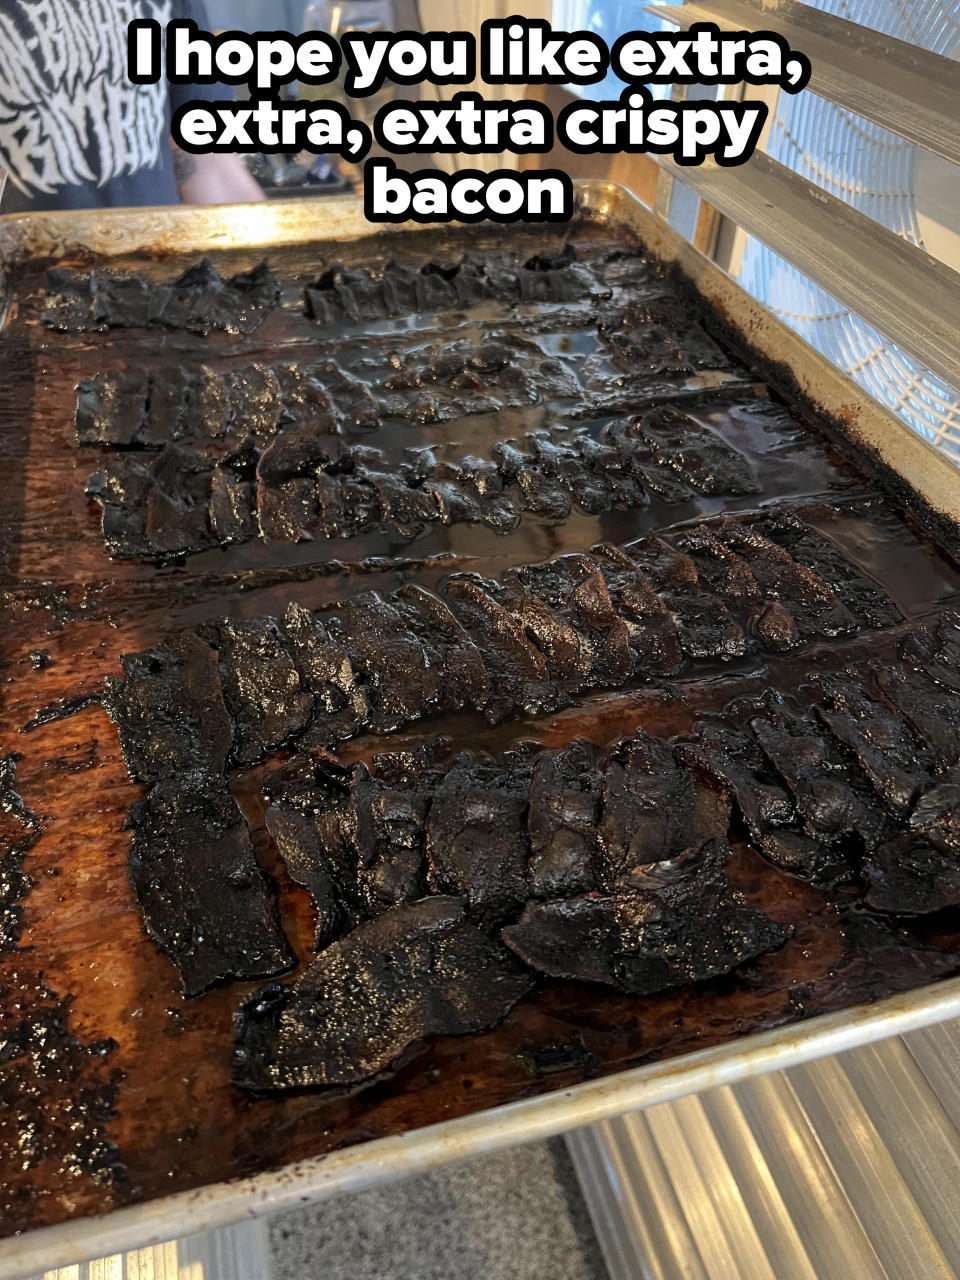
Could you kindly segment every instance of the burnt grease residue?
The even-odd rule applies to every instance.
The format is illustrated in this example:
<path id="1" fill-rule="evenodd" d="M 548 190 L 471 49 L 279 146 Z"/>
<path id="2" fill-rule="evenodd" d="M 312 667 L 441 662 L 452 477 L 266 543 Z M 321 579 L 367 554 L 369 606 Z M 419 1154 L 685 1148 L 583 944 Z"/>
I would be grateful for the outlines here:
<path id="1" fill-rule="evenodd" d="M 38 978 L 34 956 L 13 955 L 4 970 L 0 1000 L 0 1147 L 29 1179 L 41 1170 L 59 1180 L 62 1192 L 88 1183 L 112 1189 L 124 1176 L 114 1145 L 108 1139 L 105 1125 L 113 1113 L 115 1079 L 102 1063 L 114 1046 L 111 1040 L 81 1043 L 67 1031 L 68 1004 Z M 18 755 L 0 762 L 0 950 L 15 954 L 24 924 L 21 902 L 31 885 L 22 869 L 25 857 L 42 832 L 41 818 L 26 806 L 14 788 Z M 16 1182 L 4 1178 L 0 1207 L 4 1220 L 22 1208 L 23 1195 Z"/>
<path id="2" fill-rule="evenodd" d="M 30 880 L 22 868 L 28 852 L 40 834 L 41 822 L 39 816 L 27 807 L 15 788 L 17 763 L 22 757 L 16 752 L 0 760 L 0 950 L 6 951 L 16 948 L 23 926 L 22 900 L 30 890 Z"/>
<path id="3" fill-rule="evenodd" d="M 0 1192 L 0 1208 L 4 1222 L 15 1220 L 25 1211 L 48 1211 L 67 1197 L 112 1196 L 125 1184 L 126 1172 L 109 1134 L 120 1073 L 110 1067 L 113 1040 L 80 1041 L 69 1031 L 70 1001 L 47 989 L 30 962 L 5 971 L 0 1012 L 0 1142 L 15 1177 L 5 1177 Z"/>
<path id="4" fill-rule="evenodd" d="M 902 523 L 869 479 L 827 450 L 717 338 L 638 248 L 586 223 L 570 231 L 422 235 L 271 251 L 264 300 L 242 323 L 194 308 L 205 337 L 160 319 L 151 281 L 173 281 L 196 261 L 119 261 L 147 282 L 128 293 L 150 326 L 53 333 L 44 323 L 46 264 L 15 275 L 0 387 L 0 441 L 14 480 L 1 493 L 5 732 L 27 724 L 15 788 L 44 820 L 23 852 L 20 949 L 0 957 L 12 1087 L 26 1098 L 3 1141 L 4 1230 L 18 1230 L 285 1163 L 912 988 L 960 970 L 954 829 L 957 575 L 949 558 Z M 323 1013 L 348 974 L 389 953 L 397 986 L 371 990 L 372 1019 L 399 1006 L 403 1019 L 369 1028 L 348 1004 L 339 1039 L 324 1035 Z M 177 826 L 218 864 L 203 887 L 183 864 L 173 907 L 153 863 Z M 319 817 L 341 833 L 347 864 L 322 867 L 310 853 Z M 262 253 L 212 255 L 221 282 L 256 268 Z M 206 266 L 187 285 L 211 296 L 222 291 Z M 213 949 L 197 955 L 197 924 L 213 924 Z M 455 1015 L 437 994 L 444 981 L 460 1000 Z M 109 676 L 106 705 L 82 700 Z M 63 310 L 93 305 L 80 288 Z M 643 936 L 655 919 L 661 952 Z"/>

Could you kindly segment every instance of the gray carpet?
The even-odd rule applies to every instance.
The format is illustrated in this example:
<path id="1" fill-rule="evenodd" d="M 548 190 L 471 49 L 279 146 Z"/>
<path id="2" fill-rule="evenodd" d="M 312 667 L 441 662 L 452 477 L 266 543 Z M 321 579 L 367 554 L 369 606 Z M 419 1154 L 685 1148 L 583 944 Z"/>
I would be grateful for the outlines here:
<path id="1" fill-rule="evenodd" d="M 557 1141 L 518 1148 L 374 1189 L 339 1196 L 321 1205 L 273 1219 L 269 1225 L 274 1280 L 607 1280 L 607 1273 L 563 1141 Z"/>

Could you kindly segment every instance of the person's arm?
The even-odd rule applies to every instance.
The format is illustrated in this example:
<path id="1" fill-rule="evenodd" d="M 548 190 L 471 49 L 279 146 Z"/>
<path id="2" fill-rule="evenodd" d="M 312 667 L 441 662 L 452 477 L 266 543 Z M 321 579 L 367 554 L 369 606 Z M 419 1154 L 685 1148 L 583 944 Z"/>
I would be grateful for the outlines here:
<path id="1" fill-rule="evenodd" d="M 260 201 L 265 199 L 263 190 L 246 168 L 241 155 L 216 153 L 203 155 L 194 155 L 181 150 L 172 144 L 175 177 L 181 200 L 185 203 L 194 205 Z"/>
<path id="2" fill-rule="evenodd" d="M 182 203 L 197 205 L 260 201 L 266 199 L 263 190 L 246 168 L 241 154 L 217 154 L 195 155 L 182 151 L 171 142 L 176 183 Z M 171 113 L 195 100 L 216 100 L 233 94 L 222 85 L 178 84 L 170 83 L 168 87 Z M 173 0 L 170 13 L 171 18 L 193 20 L 202 31 L 210 30 L 205 0 Z"/>

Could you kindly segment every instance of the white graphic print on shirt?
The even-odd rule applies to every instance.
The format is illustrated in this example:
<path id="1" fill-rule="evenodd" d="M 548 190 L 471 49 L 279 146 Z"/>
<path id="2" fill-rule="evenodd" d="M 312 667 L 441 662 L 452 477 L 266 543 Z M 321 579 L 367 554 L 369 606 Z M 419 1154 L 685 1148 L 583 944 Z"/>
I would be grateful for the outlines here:
<path id="1" fill-rule="evenodd" d="M 0 8 L 0 162 L 8 171 L 9 180 L 26 195 L 32 191 L 50 194 L 67 185 L 93 182 L 100 186 L 111 179 L 156 164 L 161 143 L 166 144 L 165 83 L 137 86 L 126 80 L 126 25 L 135 18 L 153 17 L 163 24 L 170 20 L 171 0 L 16 0 L 14 16 Z"/>

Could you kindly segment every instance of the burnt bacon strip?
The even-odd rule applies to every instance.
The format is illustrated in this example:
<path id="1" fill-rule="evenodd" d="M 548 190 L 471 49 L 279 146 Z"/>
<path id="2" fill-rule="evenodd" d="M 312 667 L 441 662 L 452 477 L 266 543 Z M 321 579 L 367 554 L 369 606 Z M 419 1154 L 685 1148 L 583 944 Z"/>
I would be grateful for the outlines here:
<path id="1" fill-rule="evenodd" d="M 743 897 L 723 871 L 731 850 L 724 840 L 712 839 L 666 860 L 640 867 L 612 892 L 598 892 L 558 901 L 530 903 L 517 923 L 503 929 L 503 940 L 527 965 L 549 976 L 608 985 L 632 995 L 643 996 L 723 974 L 785 943 L 790 931 Z"/>
<path id="2" fill-rule="evenodd" d="M 273 366 L 257 363 L 222 373 L 205 364 L 196 370 L 174 367 L 151 372 L 144 370 L 109 371 L 79 383 L 76 419 L 77 441 L 82 446 L 101 446 L 118 451 L 133 448 L 156 451 L 178 441 L 201 445 L 218 439 L 226 442 L 225 452 L 265 448 L 283 428 L 315 427 L 319 436 L 326 432 L 317 420 L 333 414 L 343 425 L 370 425 L 369 415 L 362 410 L 358 398 L 365 392 L 362 384 L 327 362 L 315 365 L 284 364 Z"/>
<path id="3" fill-rule="evenodd" d="M 562 675 L 567 686 L 575 690 L 607 685 L 619 686 L 641 666 L 643 659 L 631 645 L 631 625 L 616 609 L 597 555 L 567 555 L 540 565 L 525 566 L 504 577 L 509 587 L 514 579 L 525 588 L 534 602 L 568 629 L 571 638 L 564 646 L 568 653 L 568 670 Z M 544 631 L 556 639 L 557 623 Z M 665 674 L 653 665 L 650 674 Z M 528 630 L 536 637 L 536 629 L 528 625 Z"/>
<path id="4" fill-rule="evenodd" d="M 141 555 L 147 546 L 152 546 L 151 556 L 178 553 L 186 547 L 202 547 L 211 543 L 207 525 L 207 505 L 209 498 L 209 469 L 203 460 L 198 460 L 199 468 L 194 473 L 177 475 L 171 464 L 183 459 L 184 453 L 178 449 L 160 456 L 124 455 L 110 460 L 89 478 L 85 491 L 101 505 L 103 538 L 111 555 L 118 558 L 129 558 Z M 153 470 L 159 460 L 163 462 L 166 477 L 182 481 L 182 488 L 167 492 Z M 153 538 L 148 532 L 148 518 Z"/>
<path id="5" fill-rule="evenodd" d="M 531 638 L 520 621 L 495 599 L 496 589 L 477 576 L 457 574 L 447 580 L 442 593 L 444 600 L 474 641 L 490 672 L 491 680 L 489 697 L 484 708 L 492 721 L 503 719 L 521 709 L 533 714 L 553 710 L 568 704 L 569 700 L 557 683 L 551 680 L 546 658 Z"/>
<path id="6" fill-rule="evenodd" d="M 513 915 L 527 897 L 527 867 L 529 855 L 525 821 L 530 783 L 529 772 L 523 767 L 506 770 L 480 765 L 466 752 L 456 760 L 434 790 L 426 822 L 426 851 L 430 891 L 465 897 L 471 917 L 486 925 Z"/>
<path id="7" fill-rule="evenodd" d="M 764 516 L 755 523 L 756 530 L 784 550 L 795 560 L 805 565 L 835 592 L 840 601 L 861 624 L 877 628 L 898 621 L 898 614 L 891 601 L 876 583 L 855 568 L 841 550 L 826 537 L 820 535 L 795 512 L 786 509 Z"/>
<path id="8" fill-rule="evenodd" d="M 391 355 L 387 375 L 375 383 L 374 391 L 382 418 L 414 425 L 437 424 L 472 415 L 526 408 L 543 400 L 557 403 L 576 399 L 583 393 L 574 372 L 557 358 L 547 355 L 537 344 L 512 334 L 499 339 L 485 338 L 474 346 L 455 341 L 441 347 Z"/>
<path id="9" fill-rule="evenodd" d="M 815 683 L 824 699 L 817 707 L 817 714 L 837 741 L 851 754 L 871 785 L 891 812 L 900 817 L 906 816 L 929 778 L 935 760 L 933 750 L 918 738 L 908 723 L 880 701 L 871 698 L 855 674 L 820 676 Z"/>
<path id="10" fill-rule="evenodd" d="M 877 846 L 866 859 L 863 870 L 867 888 L 865 898 L 867 904 L 876 910 L 896 915 L 925 915 L 960 904 L 960 859 L 931 843 L 922 833 L 906 832 L 895 836 Z"/>
<path id="11" fill-rule="evenodd" d="M 737 805 L 751 840 L 760 846 L 770 831 L 790 824 L 796 816 L 788 790 L 768 764 L 758 744 L 742 726 L 728 723 L 724 717 L 705 717 L 699 721 L 692 736 L 681 741 L 678 747 L 679 759 L 685 764 L 700 771 L 728 790 Z"/>
<path id="12" fill-rule="evenodd" d="M 664 295 L 633 303 L 616 312 L 603 317 L 598 326 L 599 337 L 607 351 L 610 367 L 628 381 L 706 368 L 715 369 L 729 367 L 729 359 L 709 337 L 688 308 L 678 298 Z"/>
<path id="13" fill-rule="evenodd" d="M 143 779 L 158 779 L 195 769 L 224 773 L 233 741 L 234 725 L 223 698 L 216 651 L 191 632 L 182 630 L 154 649 L 122 657 L 124 679 L 107 679 L 103 703 L 117 728 L 124 757 L 132 776 Z"/>
<path id="14" fill-rule="evenodd" d="M 356 324 L 416 313 L 467 309 L 492 298 L 505 302 L 572 302 L 609 296 L 610 289 L 601 283 L 586 264 L 577 262 L 573 247 L 553 257 L 537 255 L 518 266 L 507 254 L 466 255 L 459 261 L 450 263 L 428 262 L 417 270 L 390 260 L 379 273 L 366 268 L 351 269 L 339 263 L 328 268 L 305 291 L 306 314 L 319 325 Z"/>
<path id="15" fill-rule="evenodd" d="M 918 800 L 909 818 L 908 830 L 879 845 L 866 863 L 864 872 L 868 887 L 867 902 L 877 909 L 895 913 L 928 913 L 960 904 L 960 770 L 953 768 L 930 787 Z"/>
<path id="16" fill-rule="evenodd" d="M 303 480 L 301 472 L 337 463 L 342 453 L 332 402 L 319 384 L 300 371 L 253 366 L 223 376 L 205 368 L 184 380 L 176 404 L 161 390 L 171 382 L 163 373 L 144 379 L 143 404 L 136 412 L 128 389 L 132 374 L 107 374 L 81 387 L 77 426 L 81 444 L 112 442 L 126 429 L 125 450 L 108 455 L 87 483 L 87 493 L 100 503 L 104 538 L 112 555 L 122 558 L 145 556 L 161 558 L 256 537 L 293 542 L 308 536 L 318 523 L 314 483 Z M 110 408 L 124 411 L 125 428 L 117 425 Z"/>
<path id="17" fill-rule="evenodd" d="M 590 890 L 599 880 L 599 834 L 602 792 L 602 777 L 592 745 L 581 739 L 556 752 L 544 751 L 535 758 L 530 779 L 527 830 L 530 851 L 528 873 L 529 893 L 536 898 L 568 897 Z"/>
<path id="18" fill-rule="evenodd" d="M 689 555 L 699 581 L 746 615 L 748 628 L 762 640 L 765 646 L 776 651 L 787 651 L 801 642 L 801 635 L 795 616 L 780 598 L 776 598 L 765 592 L 745 559 L 730 548 L 715 528 L 700 526 L 680 536 L 678 546 Z"/>
<path id="19" fill-rule="evenodd" d="M 426 652 L 398 609 L 373 591 L 356 595 L 347 602 L 339 613 L 328 618 L 328 627 L 335 639 L 339 639 L 351 654 L 352 666 L 363 677 L 369 699 L 369 727 L 374 732 L 388 732 L 419 717 L 423 707 L 434 703 L 439 689 L 440 679 L 438 669 L 429 662 Z"/>
<path id="20" fill-rule="evenodd" d="M 770 692 L 753 703 L 736 703 L 736 713 L 742 714 L 763 754 L 788 789 L 798 817 L 806 833 L 822 842 L 858 831 L 866 842 L 876 835 L 878 820 L 876 807 L 849 767 L 836 743 L 809 717 L 792 713 Z"/>
<path id="21" fill-rule="evenodd" d="M 715 789 L 699 786 L 693 775 L 683 765 L 669 742 L 640 733 L 617 748 L 607 763 L 603 778 L 602 815 L 599 830 L 599 852 L 600 882 L 608 889 L 638 866 L 667 861 L 695 843 L 713 835 L 725 835 L 728 825 L 729 805 Z"/>
<path id="22" fill-rule="evenodd" d="M 914 808 L 909 821 L 910 829 L 922 835 L 945 854 L 960 859 L 960 769 L 954 768 L 933 782 L 932 787 L 923 794 Z"/>
<path id="23" fill-rule="evenodd" d="M 741 624 L 733 617 L 724 601 L 703 587 L 696 564 L 690 556 L 656 535 L 626 548 L 625 552 L 645 576 L 663 602 L 676 625 L 682 653 L 688 658 L 729 660 L 743 656 L 747 648 L 747 638 Z"/>
<path id="24" fill-rule="evenodd" d="M 960 695 L 937 684 L 933 679 L 904 663 L 893 663 L 887 666 L 867 670 L 864 684 L 868 693 L 883 702 L 912 729 L 915 735 L 933 754 L 935 767 L 938 771 L 953 768 L 960 760 Z"/>
<path id="25" fill-rule="evenodd" d="M 428 892 L 462 897 L 469 919 L 487 930 L 516 918 L 528 899 L 567 897 L 599 890 L 614 891 L 631 882 L 638 866 L 665 861 L 728 831 L 730 803 L 723 791 L 683 766 L 671 743 L 639 733 L 599 757 L 587 741 L 576 741 L 561 750 L 518 751 L 497 760 L 462 752 L 449 762 L 449 742 L 429 740 L 416 750 L 378 754 L 370 768 L 360 763 L 347 770 L 328 757 L 295 761 L 267 779 L 267 824 L 292 877 L 308 889 L 317 909 L 317 938 L 328 942 L 361 919 Z"/>
<path id="26" fill-rule="evenodd" d="M 514 529 L 525 511 L 549 520 L 566 520 L 575 504 L 590 514 L 646 505 L 652 493 L 669 502 L 689 503 L 695 494 L 659 467 L 637 463 L 637 442 L 625 433 L 606 434 L 599 440 L 583 429 L 545 429 L 495 444 L 490 460 L 437 458 L 434 448 L 410 448 L 399 464 L 372 447 L 346 443 L 341 434 L 345 414 L 332 378 L 305 376 L 310 400 L 290 407 L 283 399 L 278 372 L 255 365 L 239 373 L 218 375 L 207 369 L 189 381 L 172 435 L 157 449 L 153 393 L 134 374 L 109 373 L 81 386 L 76 428 L 81 443 L 110 448 L 86 489 L 101 504 L 104 537 L 114 557 L 163 557 L 256 538 L 269 542 L 298 542 L 320 532 L 329 539 L 350 538 L 380 528 L 410 539 L 436 524 L 482 523 L 502 533 Z M 164 399 L 157 410 L 163 417 L 170 407 Z M 701 437 L 709 432 L 689 421 Z"/>
<path id="27" fill-rule="evenodd" d="M 857 630 L 857 618 L 838 596 L 835 590 L 802 560 L 797 560 L 786 550 L 765 536 L 762 522 L 750 523 L 727 518 L 719 523 L 717 535 L 723 546 L 743 560 L 763 596 L 786 609 L 793 620 L 798 635 L 804 639 L 815 635 L 836 636 Z"/>
<path id="28" fill-rule="evenodd" d="M 92 379 L 79 382 L 76 418 L 77 441 L 81 446 L 100 445 L 114 448 L 132 446 L 145 428 L 148 409 L 149 385 L 147 375 L 130 370 L 101 373 Z M 163 420 L 169 431 L 168 440 L 174 440 L 177 435 L 177 418 L 164 411 Z"/>
<path id="29" fill-rule="evenodd" d="M 591 555 L 597 562 L 616 613 L 624 621 L 629 645 L 633 652 L 633 670 L 651 676 L 670 676 L 676 674 L 683 664 L 683 648 L 678 624 L 665 599 L 658 595 L 650 579 L 640 571 L 637 561 L 623 551 L 608 544 L 601 544 L 592 549 Z"/>
<path id="30" fill-rule="evenodd" d="M 235 1016 L 234 1082 L 254 1091 L 355 1084 L 384 1070 L 412 1045 L 429 1036 L 475 1033 L 501 1022 L 533 985 L 533 976 L 523 970 L 504 947 L 464 920 L 462 901 L 447 896 L 394 907 L 323 950 L 297 982 L 290 986 L 268 986 L 247 999 Z"/>
<path id="31" fill-rule="evenodd" d="M 945 611 L 934 623 L 916 628 L 903 640 L 901 647 L 901 655 L 906 665 L 919 671 L 947 690 L 960 695 L 960 614 L 953 611 Z"/>
<path id="32" fill-rule="evenodd" d="M 518 571 L 506 571 L 499 589 L 492 584 L 486 584 L 488 591 L 492 589 L 503 606 L 519 623 L 522 629 L 544 656 L 548 673 L 551 679 L 576 687 L 579 682 L 587 680 L 594 663 L 594 646 L 562 605 L 557 608 L 529 587 Z M 571 578 L 569 586 L 572 592 L 575 581 Z"/>
<path id="33" fill-rule="evenodd" d="M 674 406 L 666 405 L 649 410 L 633 424 L 632 433 L 649 452 L 651 460 L 655 465 L 675 471 L 695 492 L 705 495 L 727 494 L 740 495 L 759 493 L 760 488 L 751 466 L 745 458 L 711 431 Z"/>
<path id="34" fill-rule="evenodd" d="M 750 521 L 728 518 L 682 532 L 675 540 L 676 549 L 690 557 L 693 569 L 685 576 L 710 590 L 747 620 L 748 629 L 769 649 L 786 651 L 815 636 L 832 637 L 893 622 L 898 615 L 890 600 L 835 548 L 790 512 L 773 517 L 763 516 Z M 694 588 L 685 585 L 679 592 L 680 599 Z"/>
<path id="35" fill-rule="evenodd" d="M 960 849 L 956 836 L 960 815 L 960 788 L 954 770 L 942 781 L 936 783 L 918 800 L 907 829 L 878 844 L 866 858 L 862 872 L 867 886 L 865 900 L 874 909 L 892 914 L 915 915 L 928 914 L 960 905 Z"/>
<path id="36" fill-rule="evenodd" d="M 636 657 L 630 643 L 630 633 L 628 625 L 615 608 L 600 567 L 591 557 L 576 565 L 576 579 L 566 605 L 569 616 L 575 628 L 587 637 L 592 649 L 592 663 L 584 684 L 588 686 L 619 686 L 629 678 L 635 667 Z"/>
<path id="37" fill-rule="evenodd" d="M 357 875 L 360 892 L 369 909 L 374 912 L 405 902 L 415 901 L 427 894 L 427 816 L 431 803 L 430 775 L 424 772 L 429 766 L 430 744 L 418 751 L 396 752 L 376 759 L 373 773 L 362 764 L 353 771 L 351 802 L 356 825 Z"/>
<path id="38" fill-rule="evenodd" d="M 701 718 L 694 734 L 671 741 L 639 733 L 599 756 L 588 743 L 575 742 L 563 750 L 516 754 L 500 763 L 462 753 L 450 764 L 442 763 L 442 744 L 378 756 L 371 771 L 361 764 L 348 773 L 332 763 L 311 766 L 329 780 L 306 802 L 275 794 L 274 807 L 295 808 L 312 823 L 327 824 L 314 840 L 314 861 L 325 874 L 335 864 L 338 900 L 352 904 L 347 923 L 428 891 L 463 897 L 470 918 L 486 929 L 516 916 L 524 901 L 578 898 L 595 893 L 615 898 L 634 887 L 638 872 L 728 835 L 733 801 L 751 843 L 777 867 L 799 878 L 828 886 L 865 876 L 868 902 L 881 909 L 913 914 L 950 904 L 960 885 L 960 773 L 955 769 L 938 777 L 933 767 L 917 781 L 918 801 L 904 824 L 896 792 L 876 790 L 875 770 L 866 769 L 849 743 L 835 738 L 821 718 L 826 700 L 802 691 L 803 711 L 771 691 L 732 703 L 722 712 Z M 324 919 L 322 894 L 308 884 Z M 290 869 L 296 879 L 309 883 L 302 870 Z"/>
<path id="39" fill-rule="evenodd" d="M 313 719 L 302 741 L 307 746 L 330 747 L 353 736 L 369 723 L 371 716 L 369 696 L 356 671 L 351 656 L 345 647 L 333 639 L 320 616 L 292 601 L 284 615 L 282 633 L 303 687 L 307 688 L 313 700 Z"/>
<path id="40" fill-rule="evenodd" d="M 828 885 L 863 875 L 867 885 L 866 902 L 879 910 L 917 915 L 960 903 L 960 776 L 956 762 L 955 725 L 949 721 L 946 700 L 954 696 L 921 672 L 895 663 L 887 669 L 822 676 L 798 695 L 809 709 L 799 712 L 770 690 L 755 698 L 735 700 L 722 714 L 703 718 L 693 735 L 675 743 L 679 759 L 730 792 L 752 843 L 776 866 L 800 878 Z M 927 726 L 928 739 L 917 736 L 921 725 Z"/>
<path id="41" fill-rule="evenodd" d="M 389 732 L 421 719 L 463 709 L 481 711 L 492 724 L 522 714 L 541 714 L 568 706 L 577 693 L 679 674 L 686 660 L 727 660 L 745 655 L 756 644 L 778 651 L 784 634 L 761 627 L 758 621 L 774 604 L 784 617 L 797 616 L 790 644 L 814 630 L 834 608 L 830 585 L 777 549 L 774 588 L 781 595 L 764 605 L 764 587 L 740 565 L 735 552 L 717 561 L 713 547 L 748 538 L 747 521 L 726 519 L 718 525 L 725 543 L 707 527 L 677 536 L 677 545 L 654 537 L 621 549 L 606 546 L 505 572 L 500 582 L 465 573 L 449 575 L 435 592 L 408 586 L 388 597 L 367 591 L 335 610 L 314 613 L 292 604 L 281 625 L 269 617 L 206 623 L 195 634 L 218 653 L 217 671 L 232 729 L 228 765 L 253 765 L 271 751 L 294 743 L 327 749 L 363 731 Z M 167 770 L 148 756 L 161 749 L 143 711 L 136 732 L 144 735 L 143 750 L 128 732 L 123 742 L 132 774 L 149 782 Z M 156 733 L 176 739 L 173 707 L 183 706 L 185 742 L 201 712 L 197 693 L 188 687 L 156 717 L 173 725 Z M 929 723 L 937 702 L 943 755 L 949 735 L 946 695 L 927 701 Z M 139 680 L 151 678 L 151 657 L 126 659 Z M 115 685 L 110 696 L 122 723 L 122 689 Z M 803 599 L 789 595 L 788 584 L 803 583 Z M 897 717 L 879 702 L 876 713 Z M 766 555 L 766 539 L 752 543 Z M 131 697 L 149 698 L 141 686 Z M 209 766 L 219 769 L 222 753 Z M 850 627 L 859 621 L 846 611 Z"/>
<path id="42" fill-rule="evenodd" d="M 70 333 L 101 331 L 109 328 L 156 326 L 205 334 L 213 330 L 249 335 L 259 326 L 266 314 L 277 306 L 280 294 L 279 283 L 264 261 L 252 269 L 226 279 L 219 274 L 207 257 L 171 283 L 161 283 L 133 274 L 126 274 L 100 267 L 86 274 L 55 267 L 48 274 L 43 322 L 51 328 Z"/>
<path id="43" fill-rule="evenodd" d="M 309 890 L 315 909 L 318 946 L 340 936 L 356 923 L 399 903 L 415 901 L 429 893 L 455 893 L 469 903 L 471 918 L 494 919 L 498 909 L 519 905 L 526 897 L 527 845 L 522 823 L 530 774 L 478 763 L 466 753 L 450 765 L 441 765 L 444 742 L 426 742 L 418 749 L 376 755 L 371 769 L 361 763 L 347 769 L 328 756 L 296 759 L 267 778 L 267 825 L 292 878 Z"/>
<path id="44" fill-rule="evenodd" d="M 358 872 L 358 819 L 350 805 L 352 773 L 331 759 L 297 759 L 265 779 L 264 790 L 268 800 L 265 822 L 291 878 L 308 891 L 315 911 L 315 941 L 319 949 L 359 921 L 363 913 Z"/>
<path id="45" fill-rule="evenodd" d="M 479 709 L 487 705 L 491 695 L 491 673 L 483 654 L 455 613 L 437 596 L 415 584 L 399 588 L 392 599 L 412 632 L 420 641 L 428 660 L 439 674 L 436 695 L 438 710 L 444 712 L 457 711 L 467 707 Z"/>
<path id="46" fill-rule="evenodd" d="M 857 827 L 841 826 L 838 812 L 830 812 L 830 802 L 854 823 L 862 812 L 851 799 L 845 812 L 831 788 L 842 792 L 842 780 L 829 775 L 828 749 L 815 736 L 807 741 L 803 735 L 817 725 L 778 709 L 771 713 L 766 695 L 752 705 L 734 704 L 723 717 L 704 718 L 692 736 L 677 743 L 678 758 L 687 766 L 713 780 L 730 794 L 752 843 L 774 866 L 802 880 L 828 885 L 851 879 L 858 866 L 856 852 L 848 848 L 845 838 Z M 830 830 L 810 830 L 810 818 L 830 826 Z M 792 732 L 800 736 L 791 742 Z"/>
<path id="47" fill-rule="evenodd" d="M 149 933 L 178 966 L 184 995 L 193 996 L 225 978 L 249 979 L 279 974 L 293 962 L 279 923 L 274 894 L 255 858 L 245 822 L 223 779 L 194 769 L 157 783 L 146 798 L 133 804 L 125 825 L 135 833 L 129 857 L 129 874 Z"/>
<path id="48" fill-rule="evenodd" d="M 739 549 L 741 561 L 750 562 L 750 573 L 769 594 L 777 592 L 779 613 L 789 612 L 795 634 L 802 638 L 812 635 L 835 636 L 860 627 L 882 627 L 899 621 L 899 614 L 889 597 L 834 544 L 805 521 L 798 512 L 785 508 L 761 515 L 749 524 L 749 547 L 744 546 L 744 532 L 734 526 L 734 535 L 725 539 L 728 548 Z M 758 631 L 778 632 L 783 628 L 783 618 L 771 613 L 768 604 L 752 622 Z M 799 573 L 789 562 L 800 566 Z"/>
<path id="49" fill-rule="evenodd" d="M 260 760 L 269 752 L 302 733 L 309 723 L 313 710 L 313 700 L 292 658 L 277 624 L 270 618 L 255 618 L 248 620 L 226 620 L 202 625 L 197 633 L 218 652 L 218 669 L 225 704 L 233 722 L 233 737 L 229 758 L 230 763 L 242 767 Z"/>
<path id="50" fill-rule="evenodd" d="M 527 899 L 566 897 L 622 885 L 644 864 L 663 861 L 728 830 L 730 805 L 723 791 L 694 776 L 681 764 L 669 742 L 639 734 L 599 757 L 586 741 L 575 741 L 562 750 L 511 753 L 499 761 L 462 752 L 451 761 L 446 740 L 427 741 L 415 750 L 378 754 L 370 768 L 360 763 L 347 770 L 329 756 L 295 760 L 267 778 L 267 824 L 292 877 L 309 890 L 316 910 L 318 945 L 391 906 L 418 899 L 428 892 L 462 898 L 469 920 L 488 930 L 516 918 Z"/>
<path id="51" fill-rule="evenodd" d="M 436 764 L 439 745 L 428 741 L 418 750 L 377 755 L 372 771 L 362 764 L 347 769 L 330 756 L 299 757 L 268 776 L 263 786 L 269 802 L 265 821 L 292 878 L 308 890 L 316 912 L 315 927 L 318 947 L 340 936 L 360 920 L 398 903 L 415 900 L 427 894 L 426 834 L 429 804 L 443 774 Z"/>

